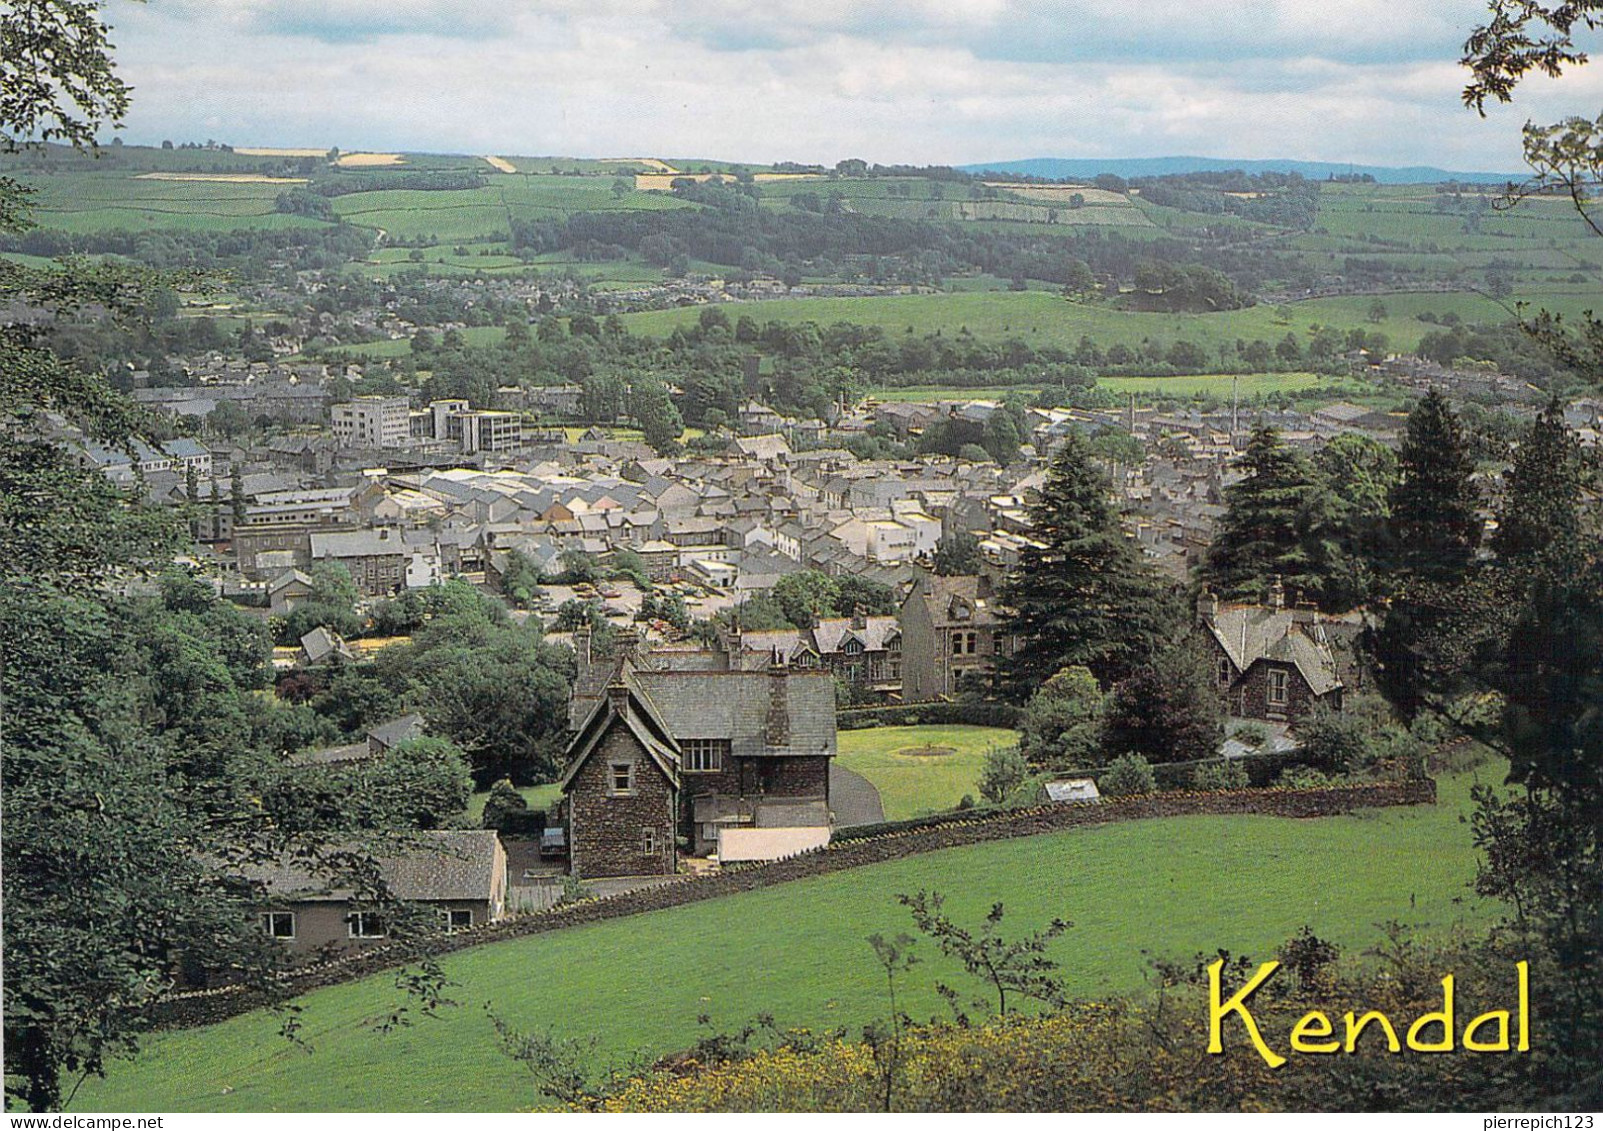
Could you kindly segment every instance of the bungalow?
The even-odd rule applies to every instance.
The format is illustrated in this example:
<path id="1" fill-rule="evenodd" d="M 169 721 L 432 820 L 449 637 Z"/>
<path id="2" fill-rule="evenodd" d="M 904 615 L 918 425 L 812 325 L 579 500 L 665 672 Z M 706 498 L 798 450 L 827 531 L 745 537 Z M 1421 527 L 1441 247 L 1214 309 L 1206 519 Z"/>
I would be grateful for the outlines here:
<path id="1" fill-rule="evenodd" d="M 507 878 L 506 854 L 494 830 L 439 830 L 409 834 L 407 848 L 376 859 L 378 876 L 389 899 L 436 912 L 440 929 L 450 933 L 493 923 L 504 915 Z M 357 892 L 347 881 L 324 875 L 304 861 L 285 856 L 277 861 L 243 869 L 244 878 L 261 886 L 264 897 L 258 917 L 263 933 L 285 945 L 293 956 L 305 959 L 382 943 L 390 936 L 392 923 L 382 911 L 373 909 L 375 893 Z"/>

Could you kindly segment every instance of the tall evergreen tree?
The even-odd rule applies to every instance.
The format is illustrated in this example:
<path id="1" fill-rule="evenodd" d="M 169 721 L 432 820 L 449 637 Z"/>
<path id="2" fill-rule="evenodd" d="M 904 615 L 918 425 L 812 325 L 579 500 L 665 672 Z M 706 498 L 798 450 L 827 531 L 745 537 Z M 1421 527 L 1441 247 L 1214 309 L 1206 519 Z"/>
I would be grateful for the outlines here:
<path id="1" fill-rule="evenodd" d="M 1510 561 L 1545 550 L 1554 543 L 1570 539 L 1578 532 L 1579 511 L 1585 475 L 1578 438 L 1566 427 L 1560 405 L 1556 398 L 1534 422 L 1518 447 L 1511 468 L 1503 475 L 1506 492 L 1492 544 L 1500 560 Z"/>
<path id="2" fill-rule="evenodd" d="M 1284 445 L 1275 429 L 1259 425 L 1252 433 L 1246 451 L 1235 464 L 1246 476 L 1225 490 L 1226 511 L 1198 575 L 1202 581 L 1225 598 L 1261 600 L 1278 576 L 1290 592 L 1334 608 L 1346 608 L 1361 598 L 1361 589 L 1344 543 L 1346 506 L 1305 455 Z"/>
<path id="3" fill-rule="evenodd" d="M 1051 464 L 1039 501 L 1030 508 L 1033 538 L 1040 544 L 1021 551 L 1019 565 L 1003 589 L 1004 602 L 1013 610 L 1010 625 L 1019 643 L 1005 666 L 1004 679 L 1011 694 L 1022 701 L 1065 666 L 1086 666 L 1104 685 L 1122 679 L 1143 662 L 1178 623 L 1178 614 L 1163 581 L 1124 532 L 1110 501 L 1112 486 L 1094 462 L 1086 439 L 1071 432 Z"/>
<path id="4" fill-rule="evenodd" d="M 1389 528 L 1393 546 L 1392 563 L 1402 579 L 1450 582 L 1464 575 L 1481 540 L 1480 495 L 1471 477 L 1474 467 L 1457 415 L 1439 391 L 1432 390 L 1412 409 L 1399 455 L 1400 479 L 1391 494 L 1391 517 Z"/>

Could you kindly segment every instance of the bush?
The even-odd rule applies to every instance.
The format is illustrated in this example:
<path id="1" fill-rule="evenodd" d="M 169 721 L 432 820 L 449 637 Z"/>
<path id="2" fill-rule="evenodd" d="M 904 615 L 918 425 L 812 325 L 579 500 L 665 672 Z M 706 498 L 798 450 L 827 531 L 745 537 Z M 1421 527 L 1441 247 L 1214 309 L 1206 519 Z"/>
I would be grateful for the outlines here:
<path id="1" fill-rule="evenodd" d="M 1281 788 L 1302 789 L 1322 788 L 1333 784 L 1334 780 L 1331 776 L 1306 765 L 1289 766 L 1282 772 L 1275 784 Z"/>
<path id="2" fill-rule="evenodd" d="M 514 786 L 509 778 L 503 777 L 493 784 L 483 810 L 482 827 L 487 829 L 504 830 L 510 817 L 527 811 L 527 802 Z"/>
<path id="3" fill-rule="evenodd" d="M 1249 781 L 1246 767 L 1238 760 L 1224 760 L 1201 764 L 1195 771 L 1193 784 L 1196 789 L 1206 791 L 1234 790 L 1247 788 Z"/>
<path id="4" fill-rule="evenodd" d="M 1254 749 L 1259 749 L 1268 741 L 1269 735 L 1267 728 L 1261 723 L 1248 721 L 1237 725 L 1231 733 L 1232 737 Z"/>
<path id="5" fill-rule="evenodd" d="M 1069 667 L 1058 672 L 1036 691 L 1025 708 L 1020 724 L 1020 750 L 1032 762 L 1039 765 L 1084 765 L 1097 759 L 1103 701 L 1101 691 L 1091 673 L 1085 667 Z"/>
<path id="6" fill-rule="evenodd" d="M 1151 764 L 1144 756 L 1137 754 L 1125 754 L 1113 760 L 1097 781 L 1099 792 L 1109 796 L 1124 796 L 1156 792 L 1156 780 Z"/>
<path id="7" fill-rule="evenodd" d="M 1303 759 L 1307 764 L 1331 771 L 1346 772 L 1369 764 L 1375 757 L 1373 728 L 1367 720 L 1354 713 L 1335 712 L 1320 706 L 1297 726 Z"/>
<path id="8" fill-rule="evenodd" d="M 1016 746 L 994 747 L 987 751 L 981 776 L 978 784 L 981 795 L 987 800 L 999 804 L 1006 800 L 1028 777 L 1029 765 Z"/>

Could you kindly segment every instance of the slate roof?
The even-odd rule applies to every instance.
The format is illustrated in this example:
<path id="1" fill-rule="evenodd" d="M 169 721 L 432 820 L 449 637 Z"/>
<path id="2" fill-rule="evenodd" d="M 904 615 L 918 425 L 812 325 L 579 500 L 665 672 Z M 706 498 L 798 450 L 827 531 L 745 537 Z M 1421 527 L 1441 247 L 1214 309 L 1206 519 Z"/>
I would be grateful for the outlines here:
<path id="1" fill-rule="evenodd" d="M 1243 674 L 1261 660 L 1293 665 L 1307 682 L 1314 696 L 1324 695 L 1342 686 L 1333 652 L 1327 643 L 1308 634 L 1324 635 L 1318 624 L 1304 628 L 1293 611 L 1253 605 L 1223 606 L 1208 622 L 1208 627 L 1237 670 Z"/>
<path id="2" fill-rule="evenodd" d="M 391 749 L 403 742 L 421 736 L 424 732 L 424 721 L 422 715 L 413 712 L 371 727 L 367 732 L 367 737 L 386 749 Z"/>
<path id="3" fill-rule="evenodd" d="M 316 663 L 336 652 L 347 655 L 349 651 L 341 638 L 325 626 L 318 626 L 300 638 L 299 644 L 304 651 L 309 662 Z"/>
<path id="4" fill-rule="evenodd" d="M 335 533 L 314 533 L 310 535 L 311 554 L 313 559 L 332 558 L 336 559 L 404 555 L 407 551 L 403 539 L 394 532 L 385 528 Z"/>
<path id="5" fill-rule="evenodd" d="M 363 741 L 344 745 L 301 750 L 290 754 L 287 760 L 290 766 L 331 765 L 370 760 L 374 755 L 368 742 Z"/>
<path id="6" fill-rule="evenodd" d="M 863 643 L 865 652 L 885 650 L 891 638 L 899 633 L 899 622 L 896 616 L 872 616 L 864 618 L 864 628 L 855 628 L 851 618 L 828 618 L 819 620 L 813 630 L 813 636 L 820 654 L 828 654 L 841 651 L 846 641 L 854 637 Z"/>
<path id="7" fill-rule="evenodd" d="M 950 576 L 926 575 L 921 581 L 922 588 L 919 594 L 928 606 L 932 624 L 938 628 L 955 626 L 990 626 L 999 623 L 992 600 L 979 596 L 979 578 L 975 576 Z"/>
<path id="8" fill-rule="evenodd" d="M 497 866 L 497 834 L 492 830 L 438 830 L 409 834 L 405 847 L 377 857 L 378 871 L 393 897 L 406 901 L 490 900 Z M 307 863 L 286 857 L 275 863 L 246 866 L 240 870 L 247 879 L 263 883 L 272 896 L 287 901 L 346 901 L 352 897 L 352 890 L 335 884 L 329 876 L 317 874 Z"/>
<path id="9" fill-rule="evenodd" d="M 311 577 L 298 569 L 290 569 L 279 575 L 269 586 L 269 593 L 276 593 L 292 584 L 298 584 L 304 587 L 311 587 L 312 583 Z"/>
<path id="10" fill-rule="evenodd" d="M 814 755 L 834 756 L 836 752 L 835 683 L 831 673 L 788 671 L 779 676 L 768 672 L 732 672 L 640 671 L 632 673 L 631 680 L 644 690 L 676 738 L 729 738 L 734 757 Z M 779 730 L 769 726 L 773 714 L 778 713 Z M 783 741 L 769 740 L 782 733 Z"/>

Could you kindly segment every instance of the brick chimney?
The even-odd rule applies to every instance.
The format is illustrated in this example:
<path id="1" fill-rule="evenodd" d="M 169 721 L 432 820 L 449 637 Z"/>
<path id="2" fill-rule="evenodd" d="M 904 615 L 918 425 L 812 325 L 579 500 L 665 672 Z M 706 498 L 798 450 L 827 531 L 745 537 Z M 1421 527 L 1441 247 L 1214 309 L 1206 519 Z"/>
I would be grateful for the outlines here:
<path id="1" fill-rule="evenodd" d="M 1198 626 L 1203 627 L 1210 625 L 1217 619 L 1219 608 L 1218 597 L 1205 587 L 1199 595 L 1196 602 L 1196 622 Z"/>
<path id="2" fill-rule="evenodd" d="M 852 629 L 859 631 L 865 631 L 867 626 L 867 619 L 864 607 L 860 604 L 854 605 L 851 621 Z"/>
<path id="3" fill-rule="evenodd" d="M 1285 591 L 1281 576 L 1276 574 L 1270 587 L 1269 596 L 1270 607 L 1277 611 L 1283 610 L 1285 603 Z"/>
<path id="4" fill-rule="evenodd" d="M 615 713 L 622 715 L 626 713 L 629 690 L 626 684 L 620 679 L 609 684 L 606 689 L 608 701 Z"/>

